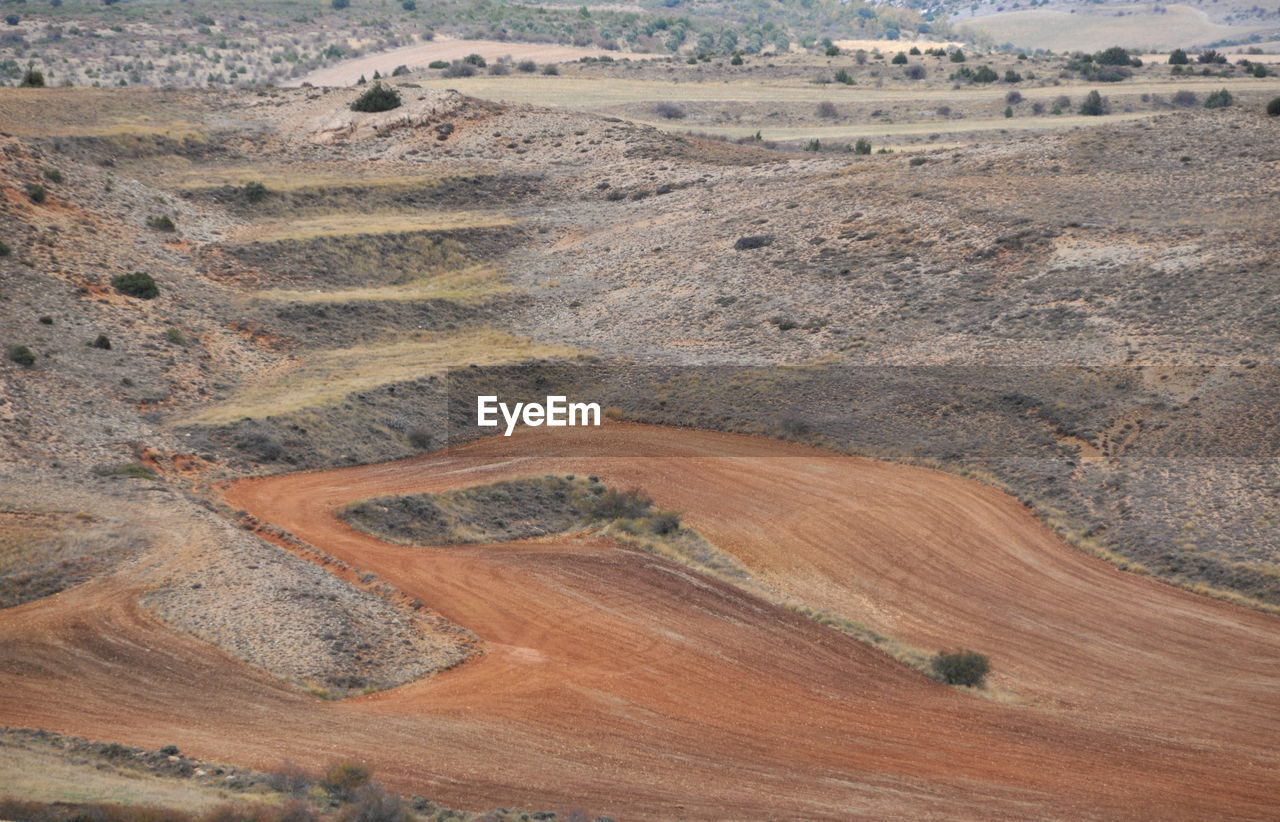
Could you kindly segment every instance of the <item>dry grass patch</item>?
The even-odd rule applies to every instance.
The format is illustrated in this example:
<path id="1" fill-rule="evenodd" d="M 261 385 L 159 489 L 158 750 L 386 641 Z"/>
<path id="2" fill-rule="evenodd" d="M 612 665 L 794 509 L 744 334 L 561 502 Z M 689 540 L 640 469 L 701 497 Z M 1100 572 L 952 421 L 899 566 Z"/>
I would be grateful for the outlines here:
<path id="1" fill-rule="evenodd" d="M 346 289 L 333 291 L 272 289 L 255 294 L 257 299 L 268 301 L 302 303 L 308 304 L 338 302 L 408 301 L 431 299 L 440 299 L 465 302 L 512 291 L 513 287 L 495 268 L 477 265 L 451 271 L 445 271 L 411 282 L 400 284 Z"/>
<path id="2" fill-rule="evenodd" d="M 333 403 L 352 393 L 368 390 L 384 384 L 408 381 L 441 374 L 449 368 L 469 365 L 486 366 L 509 364 L 537 358 L 573 358 L 584 352 L 566 345 L 543 345 L 493 329 L 483 328 L 463 332 L 419 333 L 395 341 L 320 352 L 284 366 L 245 386 L 230 400 L 213 406 L 196 415 L 192 423 L 213 425 L 225 424 L 247 417 L 259 418 Z"/>
<path id="3" fill-rule="evenodd" d="M 249 226 L 237 232 L 231 239 L 236 242 L 271 242 L 285 240 L 304 240 L 325 237 L 440 231 L 481 228 L 497 228 L 515 225 L 516 219 L 500 212 L 482 211 L 419 211 L 390 211 L 367 213 L 339 213 L 265 222 Z"/>

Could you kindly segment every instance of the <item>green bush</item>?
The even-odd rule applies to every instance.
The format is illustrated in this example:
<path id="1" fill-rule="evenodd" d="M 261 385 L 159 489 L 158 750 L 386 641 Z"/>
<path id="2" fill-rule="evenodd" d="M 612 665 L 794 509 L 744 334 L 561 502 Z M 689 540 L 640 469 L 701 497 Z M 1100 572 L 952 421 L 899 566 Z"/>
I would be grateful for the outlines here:
<path id="1" fill-rule="evenodd" d="M 428 63 L 428 68 L 433 69 L 443 69 L 449 67 L 449 62 L 442 60 L 435 60 Z"/>
<path id="2" fill-rule="evenodd" d="M 867 155 L 871 154 L 872 148 L 871 144 L 866 138 L 860 138 L 856 141 L 854 149 L 856 154 L 861 155 Z"/>
<path id="3" fill-rule="evenodd" d="M 1189 64 L 1189 59 L 1185 51 L 1181 49 L 1175 49 L 1170 53 L 1168 61 L 1169 65 L 1185 65 Z"/>
<path id="4" fill-rule="evenodd" d="M 903 65 L 909 62 L 908 58 L 905 52 L 900 51 L 891 59 L 891 63 L 899 65 Z"/>
<path id="5" fill-rule="evenodd" d="M 152 276 L 144 272 L 135 271 L 113 277 L 111 281 L 112 286 L 122 293 L 135 298 L 147 300 L 153 299 L 159 296 L 159 287 Z"/>
<path id="6" fill-rule="evenodd" d="M 269 192 L 266 186 L 262 183 L 258 181 L 250 181 L 245 183 L 242 188 L 242 192 L 246 200 L 250 203 L 258 203 L 263 201 L 267 196 Z"/>
<path id="7" fill-rule="evenodd" d="M 1266 113 L 1270 116 L 1275 117 L 1280 116 L 1280 97 L 1275 97 L 1266 105 Z M 0 255 L 7 254 L 7 246 L 3 246 L 3 243 L 0 243 L 0 247 L 4 247 L 0 251 Z"/>
<path id="8" fill-rule="evenodd" d="M 100 334 L 90 345 L 94 348 L 104 350 L 111 350 L 112 346 L 108 337 L 104 334 Z"/>
<path id="9" fill-rule="evenodd" d="M 1086 97 L 1079 110 L 1080 115 L 1099 116 L 1107 113 L 1109 107 L 1106 100 L 1103 99 L 1097 90 L 1092 90 Z"/>
<path id="10" fill-rule="evenodd" d="M 937 679 L 947 685 L 981 686 L 990 670 L 989 660 L 984 656 L 972 651 L 962 650 L 952 653 L 940 652 L 931 660 L 931 667 Z"/>
<path id="11" fill-rule="evenodd" d="M 43 185 L 35 183 L 29 183 L 26 188 L 27 194 L 31 201 L 38 204 L 44 202 L 46 198 L 46 190 Z"/>
<path id="12" fill-rule="evenodd" d="M 478 54 L 472 53 L 463 58 L 463 62 L 474 66 L 478 68 L 484 68 L 487 64 L 485 58 Z"/>
<path id="13" fill-rule="evenodd" d="M 0 257 L 4 257 L 10 255 L 12 251 L 11 247 L 6 243 L 4 241 L 0 241 Z"/>
<path id="14" fill-rule="evenodd" d="M 60 183 L 64 182 L 64 176 L 58 168 L 46 167 L 41 171 L 46 179 L 53 183 Z"/>
<path id="15" fill-rule="evenodd" d="M 45 78 L 42 72 L 33 67 L 29 67 L 22 77 L 21 87 L 34 88 L 45 87 Z"/>
<path id="16" fill-rule="evenodd" d="M 1204 106 L 1211 109 L 1231 106 L 1233 103 L 1233 98 L 1230 92 L 1226 88 L 1222 88 L 1207 95 L 1204 102 Z"/>
<path id="17" fill-rule="evenodd" d="M 1131 59 L 1127 50 L 1119 46 L 1114 46 L 1094 55 L 1094 62 L 1103 65 L 1122 66 L 1126 66 L 1130 65 Z"/>
<path id="18" fill-rule="evenodd" d="M 530 59 L 526 59 L 519 62 L 516 66 L 517 70 L 523 73 L 535 73 L 538 67 L 536 62 Z"/>
<path id="19" fill-rule="evenodd" d="M 36 356 L 29 347 L 19 344 L 9 345 L 8 352 L 9 359 L 17 364 L 27 368 L 34 366 L 36 360 Z"/>
<path id="20" fill-rule="evenodd" d="M 359 112 L 381 112 L 391 110 L 402 106 L 402 101 L 399 92 L 379 82 L 375 82 L 358 98 L 350 104 L 350 109 Z"/>
<path id="21" fill-rule="evenodd" d="M 961 49 L 958 49 L 950 55 L 950 61 L 956 63 L 963 63 L 967 58 Z"/>
<path id="22" fill-rule="evenodd" d="M 356 763 L 340 763 L 329 768 L 324 777 L 321 784 L 329 793 L 338 798 L 344 800 L 350 799 L 360 788 L 369 783 L 373 772 L 369 767 Z"/>
<path id="23" fill-rule="evenodd" d="M 176 231 L 176 226 L 172 218 L 166 215 L 148 217 L 146 222 L 147 226 L 153 229 L 164 232 L 172 232 Z"/>

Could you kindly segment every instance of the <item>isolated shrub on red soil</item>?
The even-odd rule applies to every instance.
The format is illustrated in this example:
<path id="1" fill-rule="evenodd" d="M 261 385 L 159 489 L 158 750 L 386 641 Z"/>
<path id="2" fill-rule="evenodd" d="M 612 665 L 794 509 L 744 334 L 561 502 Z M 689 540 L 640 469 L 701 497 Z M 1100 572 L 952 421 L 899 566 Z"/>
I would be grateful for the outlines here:
<path id="1" fill-rule="evenodd" d="M 989 660 L 981 654 L 966 649 L 952 653 L 940 652 L 932 660 L 931 667 L 937 679 L 947 685 L 981 686 L 990 669 Z"/>

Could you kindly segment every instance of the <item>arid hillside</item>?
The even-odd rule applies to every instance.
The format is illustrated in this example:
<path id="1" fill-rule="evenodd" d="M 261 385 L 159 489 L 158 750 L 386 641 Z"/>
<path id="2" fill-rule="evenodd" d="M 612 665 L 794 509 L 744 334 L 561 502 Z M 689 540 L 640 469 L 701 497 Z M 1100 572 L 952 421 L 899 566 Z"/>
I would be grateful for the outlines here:
<path id="1" fill-rule="evenodd" d="M 594 111 L 482 100 L 423 81 L 396 86 L 404 105 L 378 114 L 349 109 L 361 89 L 0 89 L 0 606 L 0 721 L 153 748 L 174 741 L 195 755 L 262 769 L 288 755 L 317 768 L 337 757 L 369 758 L 398 790 L 437 795 L 460 807 L 549 807 L 578 798 L 620 818 L 1205 818 L 1259 818 L 1274 792 L 1271 700 L 1280 596 L 1276 350 L 1280 351 L 1277 121 L 1261 110 L 1271 78 L 1235 79 L 1235 106 L 1150 106 L 1140 117 L 1086 116 L 1076 125 L 988 130 L 891 153 L 813 151 L 692 136 L 634 121 L 625 100 Z M 545 474 L 599 475 L 618 488 L 634 483 L 689 525 L 700 561 L 662 557 L 598 529 L 447 549 L 392 546 L 331 517 L 340 504 Z M 472 443 L 466 415 L 479 386 L 519 398 L 563 392 L 601 401 L 617 436 L 575 457 L 562 440 Z M 895 660 L 956 645 L 989 652 L 997 670 L 987 692 L 949 690 Z M 493 533 L 528 534 L 503 519 Z M 64 691 L 59 708 L 37 694 Z"/>

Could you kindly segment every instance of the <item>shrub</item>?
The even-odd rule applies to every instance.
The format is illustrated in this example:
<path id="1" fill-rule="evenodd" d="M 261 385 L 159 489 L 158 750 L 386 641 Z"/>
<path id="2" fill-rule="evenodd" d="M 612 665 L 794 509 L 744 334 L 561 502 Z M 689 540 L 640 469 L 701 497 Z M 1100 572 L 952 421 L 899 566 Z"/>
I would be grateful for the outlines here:
<path id="1" fill-rule="evenodd" d="M 426 429 L 421 427 L 416 427 L 411 429 L 407 433 L 407 437 L 411 445 L 420 450 L 429 450 L 433 444 L 433 439 L 430 432 Z"/>
<path id="2" fill-rule="evenodd" d="M 47 167 L 42 170 L 42 172 L 45 178 L 51 182 L 57 184 L 64 182 L 64 176 L 58 168 Z"/>
<path id="3" fill-rule="evenodd" d="M 350 4 L 350 0 L 331 0 L 331 7 L 335 10 L 342 10 L 347 8 Z"/>
<path id="4" fill-rule="evenodd" d="M 687 115 L 682 107 L 673 102 L 662 102 L 655 105 L 654 110 L 656 114 L 666 119 L 682 119 Z"/>
<path id="5" fill-rule="evenodd" d="M 891 59 L 891 63 L 899 65 L 906 65 L 909 61 L 905 52 L 900 51 Z"/>
<path id="6" fill-rule="evenodd" d="M 1170 54 L 1168 60 L 1168 64 L 1173 65 L 1186 65 L 1190 62 L 1185 51 L 1181 49 L 1175 49 Z"/>
<path id="7" fill-rule="evenodd" d="M 952 653 L 940 652 L 931 660 L 931 667 L 937 679 L 947 685 L 981 686 L 990 670 L 989 660 L 984 656 L 972 651 L 962 650 Z"/>
<path id="8" fill-rule="evenodd" d="M 325 774 L 321 784 L 330 794 L 342 800 L 350 800 L 358 790 L 368 784 L 373 773 L 369 767 L 356 763 L 348 762 L 332 765 Z"/>
<path id="9" fill-rule="evenodd" d="M 1102 115 L 1107 113 L 1109 107 L 1107 101 L 1101 96 L 1097 90 L 1092 90 L 1086 97 L 1079 110 L 1080 115 L 1097 116 Z"/>
<path id="10" fill-rule="evenodd" d="M 734 52 L 729 64 L 735 66 L 740 66 L 744 64 L 744 60 L 741 52 Z"/>
<path id="11" fill-rule="evenodd" d="M 153 277 L 145 272 L 137 271 L 114 276 L 111 281 L 112 286 L 125 295 L 146 300 L 155 299 L 159 294 L 159 288 Z"/>
<path id="12" fill-rule="evenodd" d="M 446 67 L 443 72 L 443 76 L 447 78 L 462 78 L 474 76 L 477 72 L 476 66 L 460 60 L 455 60 Z"/>
<path id="13" fill-rule="evenodd" d="M 1197 62 L 1204 65 L 1213 64 L 1225 64 L 1227 60 L 1226 56 L 1217 52 L 1216 50 L 1211 49 L 1205 51 L 1198 55 Z"/>
<path id="14" fill-rule="evenodd" d="M 530 59 L 519 61 L 516 66 L 517 70 L 524 73 L 535 73 L 538 69 L 536 62 Z"/>
<path id="15" fill-rule="evenodd" d="M 819 139 L 815 138 L 810 140 L 803 146 L 803 150 L 809 152 L 820 152 L 822 147 Z"/>
<path id="16" fill-rule="evenodd" d="M 263 201 L 269 193 L 267 187 L 262 183 L 258 181 L 250 181 L 245 183 L 241 190 L 247 202 L 256 204 Z"/>
<path id="17" fill-rule="evenodd" d="M 865 138 L 859 138 L 856 142 L 854 148 L 855 153 L 859 155 L 867 155 L 871 154 L 872 148 L 871 143 Z"/>
<path id="18" fill-rule="evenodd" d="M 843 69 L 836 70 L 834 77 L 835 81 L 847 85 L 854 85 L 854 80 L 847 70 Z"/>
<path id="19" fill-rule="evenodd" d="M 182 346 L 187 346 L 189 342 L 179 328 L 175 327 L 166 328 L 165 337 L 170 342 Z"/>
<path id="20" fill-rule="evenodd" d="M 751 235 L 738 238 L 734 244 L 734 250 L 752 250 L 769 246 L 773 241 L 773 237 L 769 235 Z"/>
<path id="21" fill-rule="evenodd" d="M 547 64 L 542 69 L 542 74 L 548 76 L 557 76 L 560 72 L 558 66 L 554 64 Z"/>
<path id="22" fill-rule="evenodd" d="M 652 500 L 646 496 L 638 489 L 633 488 L 625 490 L 609 489 L 595 499 L 588 507 L 588 514 L 595 518 L 608 520 L 617 519 L 629 519 L 642 517 L 647 514 L 652 505 Z"/>
<path id="23" fill-rule="evenodd" d="M 166 215 L 148 217 L 146 221 L 147 226 L 153 229 L 164 232 L 172 232 L 176 231 L 176 226 L 172 218 Z"/>
<path id="24" fill-rule="evenodd" d="M 1265 78 L 1269 75 L 1269 71 L 1266 65 L 1262 63 L 1254 63 L 1250 70 L 1255 78 Z"/>
<path id="25" fill-rule="evenodd" d="M 20 86 L 30 88 L 41 87 L 45 87 L 45 78 L 42 72 L 32 67 L 28 67 L 23 76 Z"/>
<path id="26" fill-rule="evenodd" d="M 1204 102 L 1204 106 L 1211 109 L 1215 108 L 1228 107 L 1233 104 L 1233 98 L 1230 92 L 1226 88 L 1222 88 L 1207 95 Z"/>
<path id="27" fill-rule="evenodd" d="M 950 61 L 956 63 L 963 63 L 967 58 L 961 49 L 958 49 L 950 54 Z"/>
<path id="28" fill-rule="evenodd" d="M 680 518 L 677 513 L 670 511 L 658 511 L 649 518 L 650 528 L 655 534 L 662 535 L 666 535 L 678 532 L 680 529 Z"/>
<path id="29" fill-rule="evenodd" d="M 448 61 L 440 60 L 435 60 L 428 63 L 428 68 L 433 69 L 441 69 L 448 68 L 450 64 Z"/>
<path id="30" fill-rule="evenodd" d="M 99 334 L 95 340 L 89 345 L 94 348 L 104 350 L 111 350 L 112 346 L 108 337 L 104 334 Z"/>
<path id="31" fill-rule="evenodd" d="M 914 56 L 921 56 L 921 50 L 916 46 L 912 46 L 907 54 Z"/>
<path id="32" fill-rule="evenodd" d="M 1280 97 L 1275 97 L 1266 105 L 1266 113 L 1270 116 L 1275 117 L 1280 116 Z M 0 255 L 7 253 L 7 250 L 0 250 Z M 4 244 L 0 243 L 0 247 Z"/>
<path id="33" fill-rule="evenodd" d="M 838 112 L 834 104 L 828 101 L 824 101 L 817 106 L 816 112 L 818 117 L 827 118 L 834 118 L 838 117 Z"/>
<path id="34" fill-rule="evenodd" d="M 382 112 L 397 108 L 402 105 L 401 96 L 397 90 L 376 81 L 372 85 L 350 104 L 350 110 L 358 112 Z"/>
<path id="35" fill-rule="evenodd" d="M 1172 95 L 1171 101 L 1173 105 L 1184 107 L 1188 107 L 1196 105 L 1198 100 L 1197 96 L 1193 91 L 1183 89 L 1176 92 Z"/>
<path id="36" fill-rule="evenodd" d="M 1012 118 L 1014 115 L 1013 108 L 1010 106 L 1006 106 L 1004 113 L 1004 118 Z"/>
<path id="37" fill-rule="evenodd" d="M 34 366 L 36 360 L 36 356 L 32 350 L 25 345 L 19 344 L 14 344 L 9 346 L 8 351 L 8 356 L 10 360 L 25 368 L 29 368 Z"/>
<path id="38" fill-rule="evenodd" d="M 267 785 L 277 792 L 299 797 L 307 793 L 314 781 L 310 775 L 302 768 L 289 760 L 285 760 L 273 771 L 268 774 Z"/>
<path id="39" fill-rule="evenodd" d="M 493 76 L 505 76 L 511 74 L 511 69 L 506 63 L 496 62 L 488 66 L 488 73 Z"/>
<path id="40" fill-rule="evenodd" d="M 988 66 L 984 65 L 972 73 L 970 78 L 973 82 L 980 83 L 990 83 L 998 80 L 998 75 Z"/>
<path id="41" fill-rule="evenodd" d="M 392 793 L 388 793 L 382 786 L 374 781 L 359 788 L 351 798 L 351 802 L 338 816 L 338 822 L 408 822 L 413 818 L 405 809 L 399 797 Z"/>
<path id="42" fill-rule="evenodd" d="M 407 65 L 401 64 L 394 68 L 391 74 L 392 77 L 408 76 L 411 72 Z"/>
<path id="43" fill-rule="evenodd" d="M 4 241 L 0 241 L 0 257 L 10 256 L 12 250 L 10 246 L 6 243 Z"/>
<path id="44" fill-rule="evenodd" d="M 1015 105 L 1020 104 L 1023 100 L 1023 96 L 1018 90 L 1011 90 L 1006 96 L 1006 103 L 1010 105 Z"/>
<path id="45" fill-rule="evenodd" d="M 31 201 L 38 204 L 44 202 L 46 198 L 46 190 L 43 185 L 35 183 L 29 183 L 26 188 L 27 194 Z"/>
<path id="46" fill-rule="evenodd" d="M 838 46 L 833 44 L 827 46 L 825 50 L 825 56 L 832 57 L 839 56 L 841 52 Z"/>
<path id="47" fill-rule="evenodd" d="M 1121 66 L 1126 66 L 1130 65 L 1131 59 L 1129 53 L 1123 48 L 1119 46 L 1114 46 L 1096 54 L 1093 58 L 1094 62 L 1102 65 Z"/>
<path id="48" fill-rule="evenodd" d="M 1008 83 L 1018 83 L 1023 81 L 1023 76 L 1014 70 L 1010 69 L 1005 72 L 1004 81 Z"/>
<path id="49" fill-rule="evenodd" d="M 927 70 L 921 65 L 917 64 L 913 64 L 907 66 L 904 70 L 904 75 L 910 80 L 919 80 L 924 79 L 927 75 Z"/>
<path id="50" fill-rule="evenodd" d="M 487 64 L 485 58 L 478 54 L 472 53 L 463 58 L 463 62 L 474 66 L 478 68 L 484 68 Z"/>

